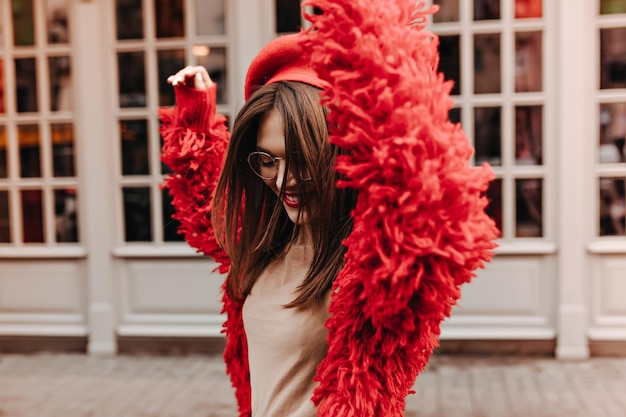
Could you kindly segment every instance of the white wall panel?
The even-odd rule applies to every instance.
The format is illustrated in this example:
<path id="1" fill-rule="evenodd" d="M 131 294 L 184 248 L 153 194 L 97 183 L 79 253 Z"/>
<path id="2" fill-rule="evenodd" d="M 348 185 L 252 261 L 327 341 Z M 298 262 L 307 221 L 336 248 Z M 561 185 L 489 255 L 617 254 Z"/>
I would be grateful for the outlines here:
<path id="1" fill-rule="evenodd" d="M 593 295 L 591 327 L 589 333 L 590 339 L 603 340 L 623 340 L 626 336 L 626 258 L 622 256 L 597 255 L 593 262 L 592 291 Z"/>

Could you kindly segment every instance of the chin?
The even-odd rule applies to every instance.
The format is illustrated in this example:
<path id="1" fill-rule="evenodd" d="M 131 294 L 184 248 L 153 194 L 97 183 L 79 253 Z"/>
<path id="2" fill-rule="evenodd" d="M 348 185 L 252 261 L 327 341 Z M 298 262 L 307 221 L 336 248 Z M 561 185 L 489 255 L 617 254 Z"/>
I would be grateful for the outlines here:
<path id="1" fill-rule="evenodd" d="M 303 212 L 301 216 L 299 216 L 300 209 L 298 208 L 290 207 L 286 205 L 284 205 L 285 210 L 290 220 L 295 224 L 300 225 L 304 225 L 308 223 L 308 216 L 306 212 Z"/>

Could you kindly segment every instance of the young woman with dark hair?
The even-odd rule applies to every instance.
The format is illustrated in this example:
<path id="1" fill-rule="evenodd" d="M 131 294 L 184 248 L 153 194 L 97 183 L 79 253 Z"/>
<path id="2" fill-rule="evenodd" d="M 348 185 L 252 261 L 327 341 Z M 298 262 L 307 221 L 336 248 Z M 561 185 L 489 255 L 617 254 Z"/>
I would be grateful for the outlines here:
<path id="1" fill-rule="evenodd" d="M 314 29 L 278 38 L 266 46 L 253 61 L 247 73 L 244 105 L 234 120 L 232 134 L 228 133 L 223 116 L 215 114 L 216 87 L 203 67 L 187 67 L 167 79 L 175 87 L 177 107 L 162 110 L 163 160 L 174 172 L 166 181 L 187 243 L 221 263 L 219 270 L 227 274 L 223 289 L 226 342 L 224 357 L 236 393 L 241 417 L 402 417 L 407 394 L 438 342 L 439 326 L 460 296 L 459 286 L 471 279 L 474 270 L 490 259 L 498 231 L 484 211 L 487 202 L 483 195 L 493 175 L 488 167 L 469 167 L 472 150 L 462 130 L 448 120 L 450 86 L 437 72 L 436 36 L 422 31 L 425 14 L 410 0 L 306 0 L 323 13 L 309 16 Z"/>

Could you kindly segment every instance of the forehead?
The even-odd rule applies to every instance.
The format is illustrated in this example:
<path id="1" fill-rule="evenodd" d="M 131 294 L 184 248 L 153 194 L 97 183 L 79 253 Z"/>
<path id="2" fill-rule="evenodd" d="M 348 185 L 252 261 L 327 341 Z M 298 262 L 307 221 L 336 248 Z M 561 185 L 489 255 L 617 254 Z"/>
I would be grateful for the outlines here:
<path id="1" fill-rule="evenodd" d="M 267 151 L 276 156 L 284 156 L 285 150 L 285 136 L 282 116 L 280 114 L 277 110 L 271 110 L 261 122 L 257 134 L 257 148 Z"/>

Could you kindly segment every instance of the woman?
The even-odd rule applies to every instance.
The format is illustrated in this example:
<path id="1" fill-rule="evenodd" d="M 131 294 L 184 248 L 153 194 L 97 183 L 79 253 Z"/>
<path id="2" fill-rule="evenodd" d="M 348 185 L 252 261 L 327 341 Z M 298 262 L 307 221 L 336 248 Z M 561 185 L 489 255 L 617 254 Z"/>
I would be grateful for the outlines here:
<path id="1" fill-rule="evenodd" d="M 245 85 L 246 103 L 236 117 L 230 139 L 222 116 L 215 115 L 215 86 L 201 67 L 188 67 L 168 79 L 176 90 L 177 108 L 162 111 L 164 145 L 163 159 L 175 172 L 167 181 L 187 242 L 222 263 L 221 272 L 227 272 L 224 295 L 227 370 L 235 387 L 241 416 L 401 416 L 412 385 L 436 345 L 440 324 L 460 295 L 458 287 L 490 256 L 497 230 L 484 211 L 486 201 L 481 195 L 492 175 L 486 166 L 477 170 L 466 165 L 472 152 L 462 131 L 447 120 L 449 86 L 435 73 L 437 53 L 432 35 L 407 27 L 420 22 L 424 12 L 416 11 L 411 1 L 317 1 L 307 2 L 324 12 L 311 18 L 316 30 L 279 38 L 263 49 L 250 66 Z M 373 28 L 377 38 L 362 32 Z"/>

